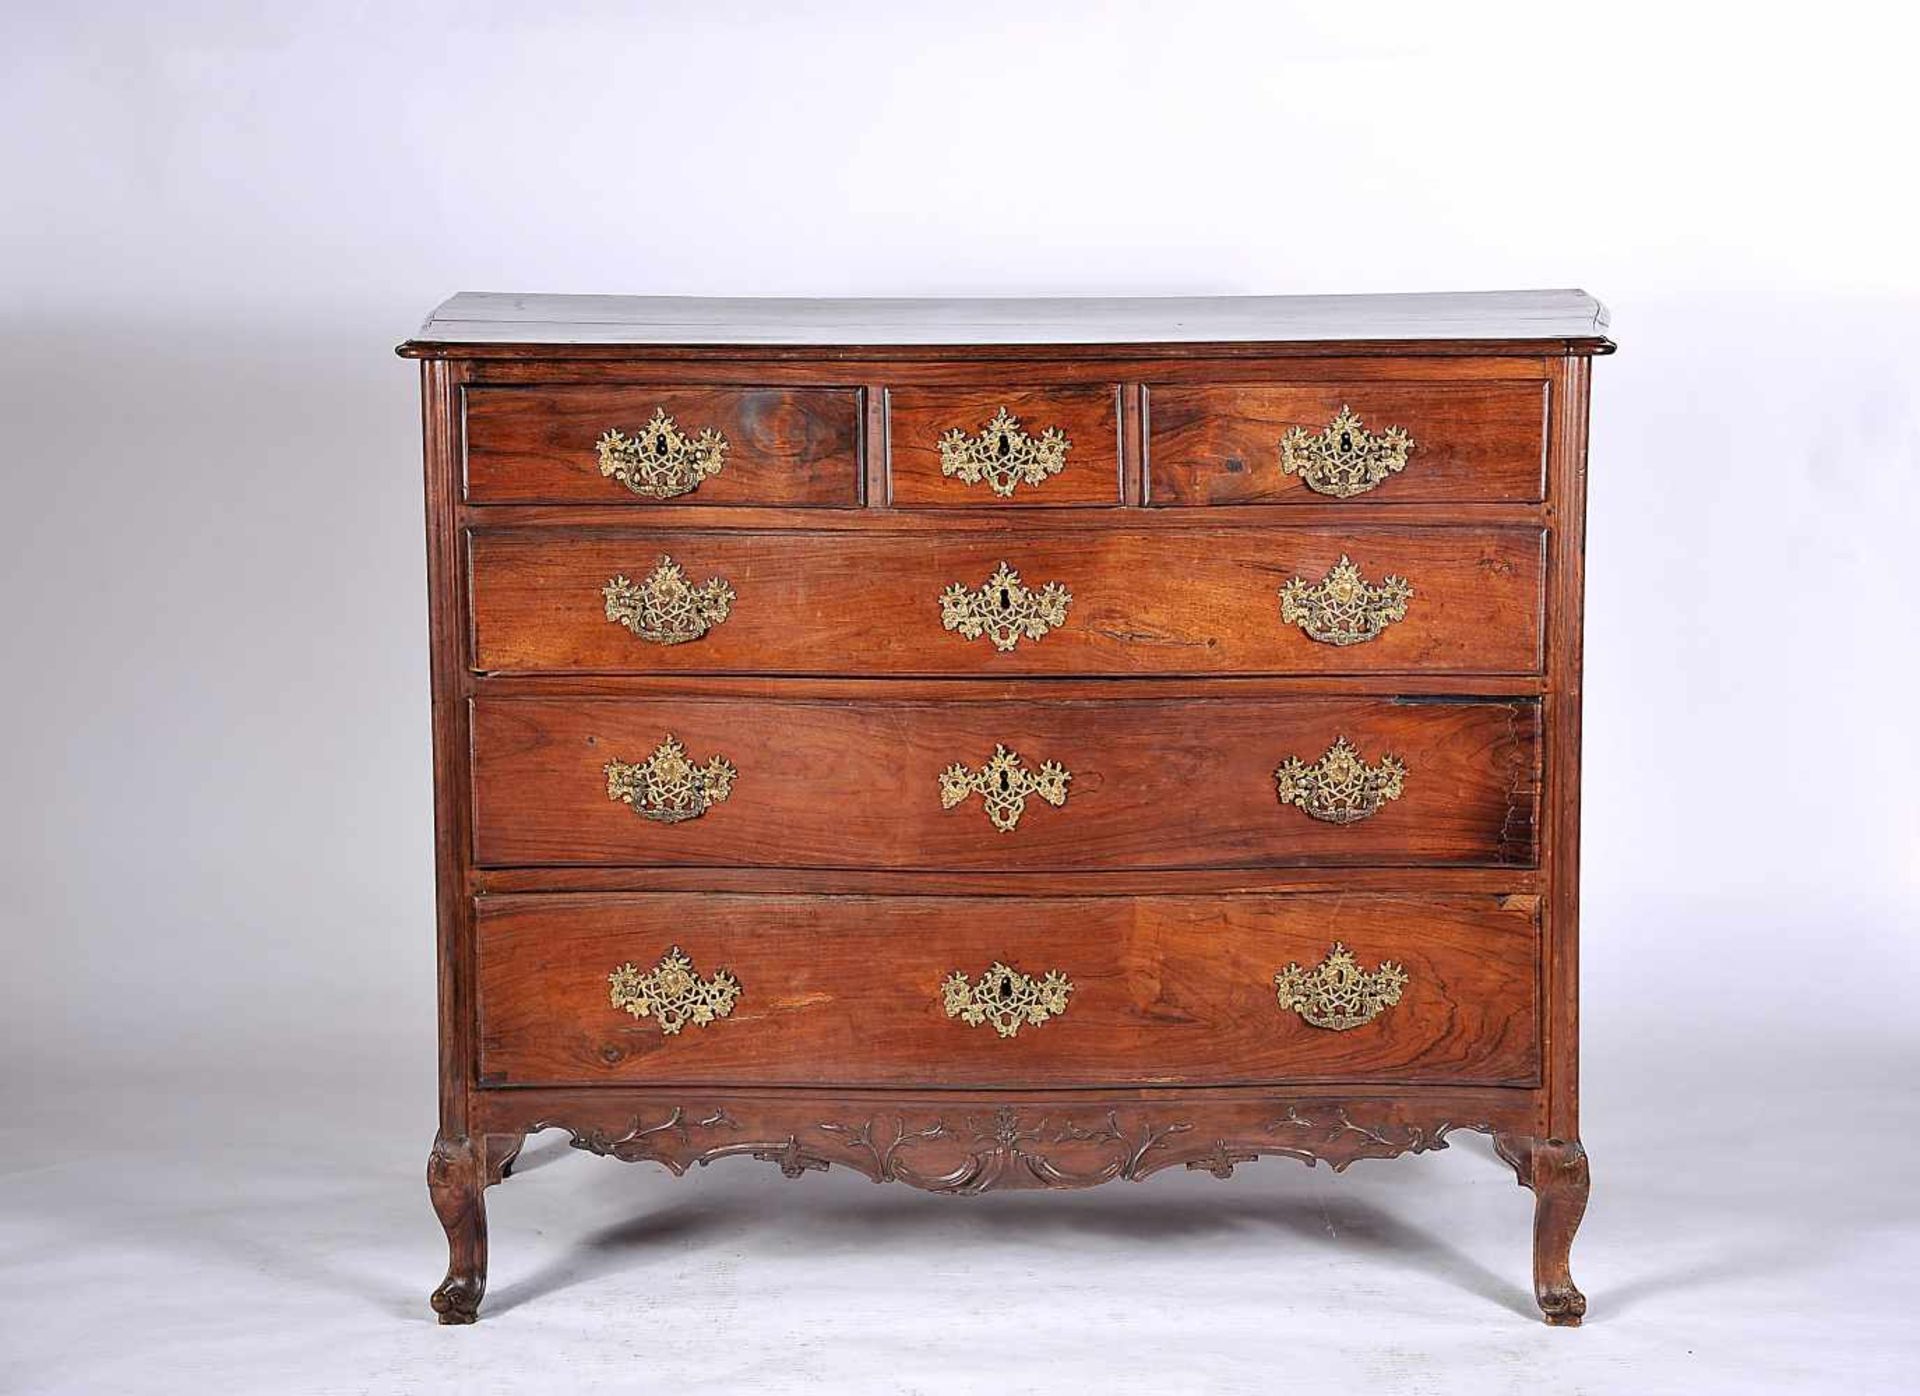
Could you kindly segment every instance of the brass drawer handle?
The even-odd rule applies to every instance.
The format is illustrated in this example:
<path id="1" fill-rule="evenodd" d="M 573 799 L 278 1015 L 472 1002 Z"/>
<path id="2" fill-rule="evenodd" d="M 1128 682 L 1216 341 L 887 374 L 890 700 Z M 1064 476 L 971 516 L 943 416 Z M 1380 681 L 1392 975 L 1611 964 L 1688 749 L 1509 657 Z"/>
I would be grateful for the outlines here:
<path id="1" fill-rule="evenodd" d="M 1322 432 L 1310 433 L 1302 426 L 1293 426 L 1283 435 L 1280 445 L 1284 474 L 1298 474 L 1309 489 L 1337 498 L 1349 498 L 1372 490 L 1393 473 L 1403 470 L 1416 443 L 1403 428 L 1389 426 L 1376 435 L 1368 431 L 1345 404 Z"/>
<path id="2" fill-rule="evenodd" d="M 610 579 L 603 589 L 607 621 L 622 625 L 642 640 L 659 645 L 677 645 L 696 640 L 727 619 L 735 596 L 727 580 L 716 577 L 696 586 L 689 582 L 683 569 L 671 556 L 663 556 L 655 570 L 638 584 L 621 574 Z"/>
<path id="3" fill-rule="evenodd" d="M 981 797 L 989 820 L 1003 834 L 1016 829 L 1029 796 L 1034 796 L 1057 808 L 1066 804 L 1071 773 L 1054 761 L 1043 762 L 1037 772 L 1025 768 L 1018 754 L 997 743 L 994 755 L 976 771 L 957 763 L 945 769 L 939 777 L 942 808 L 949 811 L 975 793 Z"/>
<path id="4" fill-rule="evenodd" d="M 940 595 L 943 628 L 971 641 L 986 635 L 998 652 L 1013 651 L 1022 637 L 1038 642 L 1053 628 L 1063 625 L 1072 599 L 1069 589 L 1057 582 L 1050 582 L 1035 592 L 1023 586 L 1018 574 L 1003 559 L 993 574 L 978 588 L 970 589 L 960 582 L 951 583 Z"/>
<path id="5" fill-rule="evenodd" d="M 1001 1038 L 1013 1038 L 1023 1025 L 1037 1026 L 1065 1012 L 1074 986 L 1060 971 L 1049 971 L 1037 980 L 1000 962 L 995 962 L 974 982 L 956 968 L 940 986 L 946 1016 L 972 1026 L 991 1024 Z"/>
<path id="6" fill-rule="evenodd" d="M 604 766 L 609 800 L 628 804 L 639 817 L 658 822 L 676 823 L 700 817 L 713 805 L 728 800 L 737 771 L 724 757 L 715 755 L 703 766 L 696 766 L 681 743 L 670 734 L 645 761 L 631 764 L 611 759 Z"/>
<path id="7" fill-rule="evenodd" d="M 1290 962 L 1273 980 L 1281 1008 L 1292 1011 L 1312 1026 L 1341 1031 L 1364 1025 L 1398 1003 L 1409 979 L 1401 965 L 1388 959 L 1371 973 L 1362 971 L 1354 957 L 1343 944 L 1336 942 L 1325 959 L 1309 969 Z"/>
<path id="8" fill-rule="evenodd" d="M 659 500 L 688 494 L 723 468 L 729 444 L 720 432 L 710 427 L 701 429 L 697 437 L 685 435 L 663 408 L 656 407 L 651 420 L 630 438 L 618 429 L 610 429 L 596 442 L 601 475 L 619 481 L 635 494 Z"/>
<path id="9" fill-rule="evenodd" d="M 942 476 L 957 478 L 965 484 L 986 483 L 996 496 L 1011 497 L 1020 483 L 1036 487 L 1063 469 L 1072 443 L 1059 427 L 1048 427 L 1037 438 L 1022 430 L 1017 419 L 1002 405 L 985 428 L 972 437 L 960 428 L 952 428 L 939 439 Z"/>
<path id="10" fill-rule="evenodd" d="M 1404 619 L 1414 590 L 1405 578 L 1387 574 L 1377 588 L 1370 584 L 1345 552 L 1317 583 L 1298 576 L 1289 579 L 1280 590 L 1282 622 L 1298 625 L 1309 638 L 1319 642 L 1343 647 L 1374 640 L 1391 624 Z"/>
<path id="11" fill-rule="evenodd" d="M 724 967 L 705 980 L 697 974 L 689 957 L 675 944 L 650 970 L 642 972 L 629 962 L 609 973 L 611 1005 L 638 1018 L 652 1017 L 666 1035 L 678 1035 L 688 1022 L 698 1027 L 730 1015 L 742 989 L 737 979 Z"/>
<path id="12" fill-rule="evenodd" d="M 1406 770 L 1404 763 L 1394 755 L 1383 755 L 1378 765 L 1369 767 L 1343 735 L 1316 761 L 1310 764 L 1290 756 L 1274 771 L 1278 797 L 1283 805 L 1295 805 L 1315 819 L 1342 825 L 1357 822 L 1373 815 L 1385 804 L 1401 797 Z"/>

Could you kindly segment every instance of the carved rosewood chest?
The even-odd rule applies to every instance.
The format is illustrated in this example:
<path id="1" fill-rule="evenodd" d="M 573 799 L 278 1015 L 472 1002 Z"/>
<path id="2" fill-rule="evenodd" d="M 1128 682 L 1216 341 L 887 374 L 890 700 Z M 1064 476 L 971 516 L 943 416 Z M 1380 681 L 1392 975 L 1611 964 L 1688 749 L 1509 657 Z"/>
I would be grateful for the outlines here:
<path id="1" fill-rule="evenodd" d="M 1602 307 L 1578 291 L 1445 296 L 1120 301 L 826 302 L 457 295 L 401 351 L 423 367 L 439 886 L 440 1118 L 428 1176 L 452 1261 L 431 1302 L 446 1323 L 473 1320 L 486 1282 L 484 1200 L 530 1131 L 564 1128 L 581 1149 L 672 1169 L 742 1154 L 797 1176 L 833 1165 L 946 1193 L 1135 1180 L 1175 1165 L 1223 1176 L 1265 1154 L 1345 1165 L 1443 1147 L 1450 1130 L 1483 1130 L 1535 1195 L 1534 1283 L 1549 1322 L 1580 1321 L 1567 1255 L 1589 1185 L 1577 1124 L 1576 943 L 1583 516 L 1589 359 L 1610 350 Z"/>

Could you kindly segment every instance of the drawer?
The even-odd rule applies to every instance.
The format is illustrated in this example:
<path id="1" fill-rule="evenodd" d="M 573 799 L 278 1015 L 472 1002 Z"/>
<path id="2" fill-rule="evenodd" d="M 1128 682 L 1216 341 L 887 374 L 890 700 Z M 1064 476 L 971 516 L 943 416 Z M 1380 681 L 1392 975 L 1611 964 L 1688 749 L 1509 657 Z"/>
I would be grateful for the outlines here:
<path id="1" fill-rule="evenodd" d="M 477 900 L 480 1079 L 492 1085 L 689 1082 L 784 1085 L 1053 1086 L 1350 1082 L 1529 1085 L 1538 1080 L 1539 899 L 1528 896 L 1181 896 L 1085 898 L 831 897 L 630 894 L 494 896 Z"/>
<path id="2" fill-rule="evenodd" d="M 1388 502 L 1536 502 L 1544 498 L 1547 384 L 1536 380 L 1463 384 L 1401 383 L 1151 386 L 1146 394 L 1147 503 L 1161 506 L 1282 503 L 1310 506 L 1349 499 Z"/>
<path id="3" fill-rule="evenodd" d="M 982 508 L 1117 505 L 1121 500 L 1119 385 L 1115 384 L 1028 389 L 991 387 L 895 388 L 887 392 L 890 495 L 892 503 L 903 508 Z"/>
<path id="4" fill-rule="evenodd" d="M 1402 672 L 1532 673 L 1540 668 L 1544 534 L 1537 527 L 1487 528 L 1040 530 L 1011 533 L 807 533 L 478 531 L 470 536 L 474 665 L 482 671 L 952 675 L 1312 674 Z"/>
<path id="5" fill-rule="evenodd" d="M 1540 728 L 1534 701 L 1194 697 L 1130 700 L 910 700 L 477 698 L 473 704 L 474 857 L 482 865 L 739 866 L 1038 871 L 1299 865 L 1531 865 L 1535 859 Z"/>
<path id="6" fill-rule="evenodd" d="M 751 505 L 793 507 L 857 507 L 860 503 L 862 393 L 856 388 L 557 386 L 471 387 L 465 393 L 466 499 L 474 503 L 592 503 L 616 505 Z"/>

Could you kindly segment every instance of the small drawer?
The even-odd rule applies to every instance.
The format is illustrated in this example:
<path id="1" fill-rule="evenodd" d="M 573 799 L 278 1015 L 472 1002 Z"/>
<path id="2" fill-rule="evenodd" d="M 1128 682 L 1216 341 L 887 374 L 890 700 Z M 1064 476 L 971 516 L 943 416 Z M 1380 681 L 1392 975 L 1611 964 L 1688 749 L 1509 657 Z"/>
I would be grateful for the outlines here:
<path id="1" fill-rule="evenodd" d="M 475 699 L 472 719 L 473 855 L 480 866 L 584 865 L 699 866 L 1032 872 L 1293 866 L 1532 866 L 1536 860 L 1541 727 L 1537 702 L 1525 699 L 1402 701 L 1386 698 L 1214 698 L 887 700 L 688 697 Z"/>
<path id="2" fill-rule="evenodd" d="M 1041 388 L 897 388 L 888 391 L 888 438 L 891 502 L 901 508 L 978 508 L 1116 505 L 1121 501 L 1119 388 L 1111 385 Z"/>
<path id="3" fill-rule="evenodd" d="M 1544 497 L 1548 387 L 1538 380 L 1455 384 L 1401 383 L 1151 386 L 1146 395 L 1147 504 L 1159 506 L 1258 504 L 1322 505 L 1350 500 L 1390 502 L 1538 502 Z"/>
<path id="4" fill-rule="evenodd" d="M 1424 673 L 1535 673 L 1540 669 L 1544 534 L 1538 527 L 1060 529 L 1037 525 L 1016 531 L 751 533 L 739 531 L 488 529 L 469 534 L 474 666 L 482 672 L 853 674 L 933 676 Z"/>
<path id="5" fill-rule="evenodd" d="M 577 503 L 620 505 L 733 505 L 789 507 L 856 507 L 860 504 L 862 391 L 854 388 L 580 386 L 472 387 L 465 393 L 466 499 L 474 504 Z"/>
<path id="6" fill-rule="evenodd" d="M 1531 1086 L 1539 1077 L 1539 899 L 1530 896 L 1198 895 L 1088 898 L 626 894 L 491 896 L 477 900 L 480 1080 L 487 1085 L 579 1085 L 678 1082 L 746 1085 L 1004 1087 L 1352 1082 Z"/>

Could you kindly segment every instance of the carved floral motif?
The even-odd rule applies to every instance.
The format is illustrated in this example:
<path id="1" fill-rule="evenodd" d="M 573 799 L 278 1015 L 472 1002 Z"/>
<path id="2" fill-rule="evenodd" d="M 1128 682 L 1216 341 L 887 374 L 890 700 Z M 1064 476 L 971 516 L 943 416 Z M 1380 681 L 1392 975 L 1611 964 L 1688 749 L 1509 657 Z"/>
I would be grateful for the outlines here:
<path id="1" fill-rule="evenodd" d="M 1025 1115 L 1014 1107 L 1002 1107 L 989 1115 L 963 1114 L 951 1122 L 944 1114 L 917 1128 L 910 1128 L 902 1114 L 884 1122 L 879 1116 L 859 1123 L 823 1123 L 818 1127 L 865 1156 L 862 1170 L 877 1181 L 900 1181 L 928 1191 L 969 1194 L 1006 1186 L 1079 1187 L 1143 1175 L 1144 1161 L 1169 1138 L 1193 1128 L 1183 1121 L 1156 1125 L 1144 1120 L 1124 1129 L 1114 1111 L 1090 1125 Z M 1090 1169 L 1070 1169 L 1055 1162 L 1052 1155 L 1060 1146 L 1090 1145 L 1107 1158 Z M 943 1152 L 958 1155 L 942 1172 L 925 1172 L 915 1165 L 912 1155 L 940 1142 L 959 1146 Z"/>
<path id="2" fill-rule="evenodd" d="M 1345 1105 L 1289 1105 L 1283 1115 L 1267 1125 L 1267 1132 L 1285 1141 L 1283 1145 L 1265 1151 L 1296 1158 L 1311 1166 L 1325 1160 L 1336 1174 L 1361 1158 L 1386 1158 L 1447 1149 L 1446 1135 L 1458 1127 L 1489 1133 L 1492 1126 L 1482 1123 L 1456 1124 L 1445 1120 L 1429 1127 L 1411 1124 L 1366 1125 L 1355 1121 Z"/>
<path id="3" fill-rule="evenodd" d="M 933 1192 L 976 1193 L 998 1188 L 1083 1187 L 1141 1178 L 1176 1165 L 1226 1178 L 1238 1165 L 1266 1157 L 1286 1157 L 1343 1170 L 1356 1160 L 1444 1150 L 1447 1134 L 1459 1127 L 1492 1133 L 1489 1122 L 1411 1122 L 1391 1113 L 1372 1119 L 1355 1104 L 1295 1102 L 1276 1117 L 1223 1130 L 1181 1113 L 1114 1107 L 885 1108 L 861 1117 L 830 1119 L 751 1135 L 724 1107 L 695 1112 L 676 1106 L 649 1124 L 636 1119 L 620 1134 L 545 1121 L 527 1128 L 566 1127 L 576 1148 L 629 1161 L 654 1160 L 676 1173 L 738 1155 L 774 1163 L 790 1178 L 840 1164 L 879 1182 L 899 1182 Z"/>
<path id="4" fill-rule="evenodd" d="M 555 1127 L 568 1129 L 573 1148 L 626 1161 L 650 1160 L 664 1163 L 677 1173 L 684 1171 L 684 1163 L 675 1164 L 675 1155 L 692 1149 L 694 1131 L 739 1130 L 738 1121 L 723 1107 L 716 1107 L 702 1117 L 690 1118 L 683 1107 L 674 1106 L 664 1119 L 644 1126 L 637 1117 L 626 1131 L 616 1135 L 601 1129 L 581 1130 L 557 1121 L 541 1121 L 528 1126 L 528 1134 Z M 677 1152 L 671 1147 L 676 1140 L 681 1148 Z"/>

